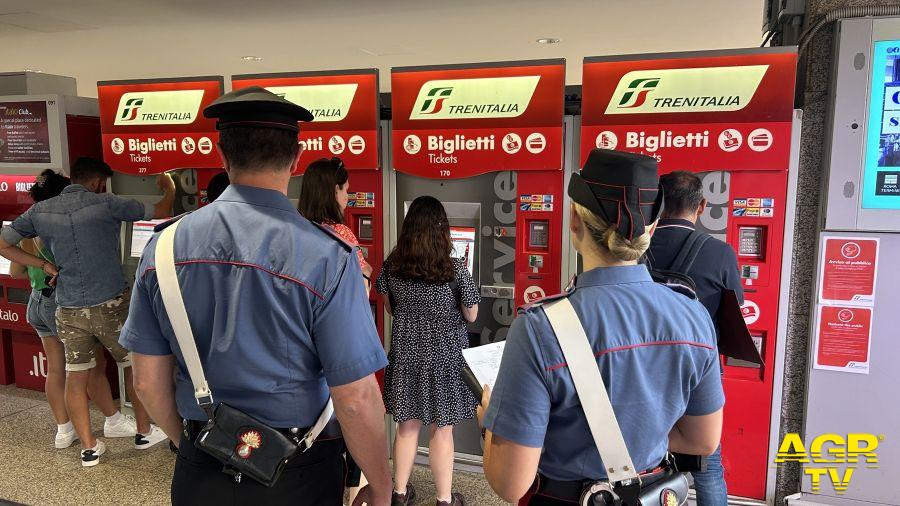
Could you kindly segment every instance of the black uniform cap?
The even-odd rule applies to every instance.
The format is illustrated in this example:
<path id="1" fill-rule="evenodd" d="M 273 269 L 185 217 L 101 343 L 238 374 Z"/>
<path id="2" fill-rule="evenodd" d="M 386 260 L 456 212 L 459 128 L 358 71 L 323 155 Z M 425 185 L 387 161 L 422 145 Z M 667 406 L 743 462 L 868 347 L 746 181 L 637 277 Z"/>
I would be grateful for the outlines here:
<path id="1" fill-rule="evenodd" d="M 573 201 L 585 207 L 611 224 L 615 224 L 619 232 L 624 238 L 631 240 L 644 234 L 646 227 L 657 220 L 663 210 L 663 192 L 659 184 L 657 161 L 651 157 L 632 153 L 594 148 L 589 155 L 582 170 L 578 173 L 572 175 L 568 188 L 568 194 Z"/>
<path id="2" fill-rule="evenodd" d="M 258 86 L 252 86 L 227 93 L 220 97 L 203 110 L 204 117 L 217 119 L 216 129 L 221 130 L 234 127 L 257 127 L 281 129 L 299 132 L 298 121 L 308 122 L 313 120 L 313 116 L 308 110 Z"/>

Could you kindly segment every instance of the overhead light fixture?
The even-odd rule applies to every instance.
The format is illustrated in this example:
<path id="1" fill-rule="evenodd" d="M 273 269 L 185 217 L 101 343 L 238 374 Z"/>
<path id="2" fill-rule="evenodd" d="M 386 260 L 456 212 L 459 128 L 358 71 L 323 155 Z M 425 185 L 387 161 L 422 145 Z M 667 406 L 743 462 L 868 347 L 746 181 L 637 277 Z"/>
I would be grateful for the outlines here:
<path id="1" fill-rule="evenodd" d="M 255 56 L 249 55 L 247 56 L 243 56 L 242 55 L 241 60 L 251 62 L 258 62 L 263 60 L 263 58 L 258 56 Z"/>
<path id="2" fill-rule="evenodd" d="M 560 42 L 560 38 L 539 38 L 535 41 L 540 44 L 556 44 Z"/>

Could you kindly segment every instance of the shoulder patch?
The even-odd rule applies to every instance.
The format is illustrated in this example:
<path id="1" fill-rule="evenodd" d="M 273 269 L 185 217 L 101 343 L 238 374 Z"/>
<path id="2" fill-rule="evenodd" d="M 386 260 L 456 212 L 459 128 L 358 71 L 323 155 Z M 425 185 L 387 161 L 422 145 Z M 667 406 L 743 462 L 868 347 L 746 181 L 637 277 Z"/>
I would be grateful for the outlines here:
<path id="1" fill-rule="evenodd" d="M 547 296 L 535 300 L 518 308 L 518 314 L 523 314 L 531 310 L 542 306 L 543 304 L 567 297 L 573 293 L 573 291 L 566 291 L 561 293 Z"/>
<path id="2" fill-rule="evenodd" d="M 327 234 L 330 237 L 334 239 L 348 251 L 351 251 L 356 247 L 346 241 L 335 231 L 329 227 L 320 224 L 315 222 L 310 221 L 310 223 Z"/>
<path id="3" fill-rule="evenodd" d="M 190 211 L 184 213 L 159 224 L 154 227 L 154 232 L 159 232 L 163 230 L 172 224 L 178 221 L 189 214 L 190 214 Z"/>

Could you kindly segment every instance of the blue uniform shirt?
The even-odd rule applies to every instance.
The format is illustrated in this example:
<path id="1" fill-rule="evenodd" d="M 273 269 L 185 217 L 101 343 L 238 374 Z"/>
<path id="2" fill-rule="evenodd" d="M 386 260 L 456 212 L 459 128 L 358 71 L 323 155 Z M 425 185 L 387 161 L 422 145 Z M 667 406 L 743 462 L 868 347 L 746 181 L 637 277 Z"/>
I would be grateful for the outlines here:
<path id="1" fill-rule="evenodd" d="M 204 372 L 216 402 L 225 402 L 276 428 L 307 427 L 314 423 L 329 396 L 328 388 L 353 382 L 387 366 L 387 360 L 375 326 L 354 249 L 302 217 L 282 192 L 232 184 L 215 202 L 181 219 L 175 242 L 176 269 Z M 176 355 L 176 395 L 179 412 L 185 419 L 206 420 L 194 398 L 192 385 L 160 294 L 154 265 L 156 237 L 146 247 L 137 272 L 128 319 L 121 333 L 120 343 L 127 349 L 144 355 Z"/>
<path id="2" fill-rule="evenodd" d="M 707 312 L 699 302 L 652 281 L 645 265 L 593 269 L 578 276 L 576 288 L 567 295 L 579 316 L 598 358 L 598 364 L 633 463 L 640 472 L 657 466 L 666 454 L 669 431 L 681 416 L 710 414 L 721 408 L 724 402 L 713 326 Z M 568 481 L 605 478 L 605 473 L 557 340 L 540 305 L 524 311 L 514 322 L 508 335 L 499 373 L 485 419 L 485 426 L 495 434 L 520 445 L 544 448 L 539 465 L 540 473 L 552 479 Z"/>

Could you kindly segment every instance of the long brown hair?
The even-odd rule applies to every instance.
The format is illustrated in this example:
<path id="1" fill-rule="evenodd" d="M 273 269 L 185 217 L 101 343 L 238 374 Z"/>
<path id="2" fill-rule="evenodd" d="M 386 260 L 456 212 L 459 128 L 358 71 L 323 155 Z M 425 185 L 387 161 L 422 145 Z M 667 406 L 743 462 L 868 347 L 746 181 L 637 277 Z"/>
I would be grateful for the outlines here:
<path id="1" fill-rule="evenodd" d="M 389 273 L 403 279 L 422 281 L 433 284 L 450 283 L 455 277 L 455 272 L 451 258 L 452 245 L 448 220 L 444 207 L 439 200 L 430 196 L 424 196 L 414 199 L 403 222 L 397 244 L 384 263 Z"/>
<path id="2" fill-rule="evenodd" d="M 311 221 L 322 224 L 339 224 L 344 222 L 344 215 L 335 197 L 335 187 L 344 185 L 349 179 L 348 173 L 341 159 L 336 157 L 330 159 L 322 158 L 311 163 L 304 174 L 299 202 L 299 211 L 306 218 Z"/>

